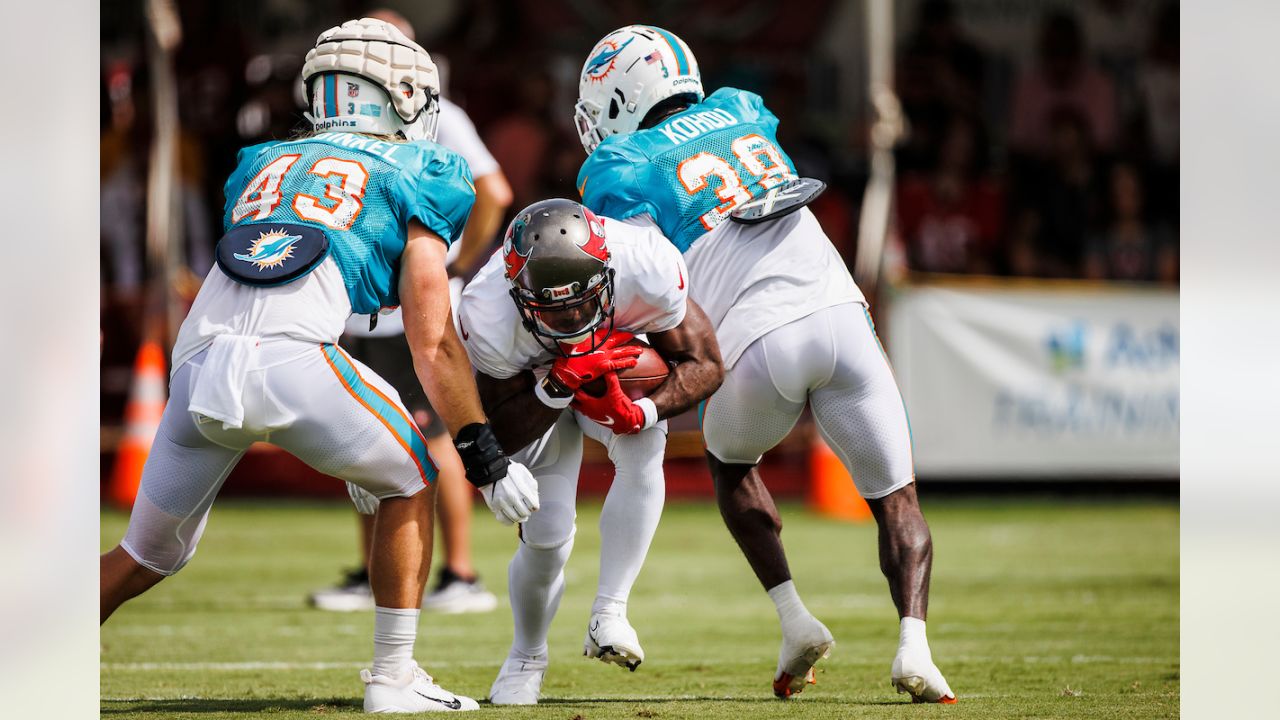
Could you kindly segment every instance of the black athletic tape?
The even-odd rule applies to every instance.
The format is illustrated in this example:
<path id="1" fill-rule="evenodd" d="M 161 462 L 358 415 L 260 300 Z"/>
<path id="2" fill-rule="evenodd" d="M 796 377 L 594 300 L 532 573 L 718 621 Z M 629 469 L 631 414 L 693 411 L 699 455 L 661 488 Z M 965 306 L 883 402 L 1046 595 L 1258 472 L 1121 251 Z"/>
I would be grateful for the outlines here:
<path id="1" fill-rule="evenodd" d="M 477 488 L 489 485 L 505 477 L 509 461 L 505 455 L 489 423 L 473 423 L 461 429 L 454 440 L 455 447 L 464 464 L 467 479 Z"/>

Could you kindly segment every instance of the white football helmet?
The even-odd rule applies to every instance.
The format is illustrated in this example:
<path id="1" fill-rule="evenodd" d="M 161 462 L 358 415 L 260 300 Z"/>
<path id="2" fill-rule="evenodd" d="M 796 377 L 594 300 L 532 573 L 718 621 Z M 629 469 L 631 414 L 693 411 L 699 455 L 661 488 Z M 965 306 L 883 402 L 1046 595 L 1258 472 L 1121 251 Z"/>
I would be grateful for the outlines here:
<path id="1" fill-rule="evenodd" d="M 597 43 L 585 62 L 580 78 L 579 99 L 575 107 L 575 123 L 583 146 L 589 155 L 609 135 L 635 132 L 648 112 L 661 101 L 677 95 L 689 95 L 692 102 L 701 102 L 705 97 L 697 62 L 687 45 L 671 32 L 652 26 L 630 25 L 611 32 Z"/>
<path id="2" fill-rule="evenodd" d="M 345 22 L 322 33 L 306 56 L 301 74 L 311 112 L 306 115 L 315 129 L 392 135 L 398 133 L 410 140 L 435 139 L 438 119 L 440 86 L 437 68 L 425 50 L 389 23 L 372 17 Z"/>

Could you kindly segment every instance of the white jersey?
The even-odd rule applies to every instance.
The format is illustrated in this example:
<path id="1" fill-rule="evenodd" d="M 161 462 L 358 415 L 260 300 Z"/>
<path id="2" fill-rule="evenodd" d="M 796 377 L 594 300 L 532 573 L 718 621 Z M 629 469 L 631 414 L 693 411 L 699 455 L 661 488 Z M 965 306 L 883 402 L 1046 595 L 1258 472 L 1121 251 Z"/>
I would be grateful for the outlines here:
<path id="1" fill-rule="evenodd" d="M 679 325 L 686 315 L 689 273 L 682 255 L 655 227 L 640 227 L 602 218 L 614 271 L 614 328 L 637 335 L 668 331 Z M 554 358 L 523 326 L 520 314 L 511 296 L 502 254 L 497 251 L 464 290 L 458 312 L 461 336 L 473 365 L 478 371 L 497 379 L 511 378 L 523 371 L 549 365 Z"/>
<path id="2" fill-rule="evenodd" d="M 179 332 L 173 349 L 171 375 L 185 362 L 211 344 L 216 336 L 227 335 L 256 337 L 264 340 L 289 339 L 315 343 L 336 343 L 351 312 L 350 300 L 336 261 L 330 256 L 305 277 L 283 286 L 273 287 L 254 287 L 233 281 L 216 265 L 209 272 Z"/>
<path id="3" fill-rule="evenodd" d="M 865 297 L 852 279 L 842 259 L 809 209 L 804 208 L 783 218 L 756 225 L 725 221 L 693 242 L 683 256 L 690 270 L 691 296 L 706 313 L 716 331 L 725 367 L 731 369 L 750 344 L 770 331 L 822 309 L 849 302 L 865 303 Z M 658 229 L 651 216 L 643 213 L 625 222 L 634 226 Z"/>
<path id="4" fill-rule="evenodd" d="M 437 143 L 461 155 L 466 161 L 475 179 L 497 172 L 500 168 L 480 137 L 472 121 L 462 108 L 442 97 L 438 122 Z M 388 337 L 405 334 L 401 310 L 397 308 L 379 316 L 375 329 L 370 332 L 368 315 L 352 315 L 346 323 L 346 332 L 358 337 Z M 454 242 L 449 251 L 448 260 L 452 260 L 461 248 L 461 242 Z"/>

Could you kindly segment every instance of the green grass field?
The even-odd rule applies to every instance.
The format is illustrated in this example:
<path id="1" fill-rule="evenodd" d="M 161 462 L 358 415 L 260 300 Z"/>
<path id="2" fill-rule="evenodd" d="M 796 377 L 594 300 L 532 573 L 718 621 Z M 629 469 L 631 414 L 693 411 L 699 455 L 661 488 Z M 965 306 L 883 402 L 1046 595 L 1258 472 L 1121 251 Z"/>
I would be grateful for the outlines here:
<path id="1" fill-rule="evenodd" d="M 668 507 L 628 613 L 644 644 L 647 660 L 636 674 L 581 657 L 581 646 L 597 574 L 599 505 L 581 508 L 576 549 L 567 571 L 567 591 L 550 636 L 552 659 L 540 707 L 480 709 L 485 717 L 595 720 L 601 718 L 1176 718 L 1179 706 L 1179 562 L 1177 504 L 1151 501 L 927 500 L 924 505 L 934 533 L 935 554 L 929 635 L 935 659 L 960 698 L 956 706 L 912 706 L 889 688 L 889 667 L 896 647 L 897 619 L 877 564 L 874 526 L 825 521 L 796 506 L 782 507 L 794 578 L 810 609 L 831 628 L 839 644 L 819 667 L 818 684 L 790 702 L 775 701 L 769 688 L 780 638 L 774 611 L 710 504 L 674 504 Z M 348 506 L 223 503 L 216 506 L 198 556 L 183 572 L 121 609 L 101 631 L 101 714 L 112 718 L 345 717 L 359 714 L 362 687 L 356 674 L 371 658 L 372 613 L 334 614 L 307 609 L 302 602 L 307 591 L 333 582 L 354 557 L 354 520 Z M 505 597 L 506 563 L 516 538 L 479 508 L 475 520 L 476 560 L 486 582 L 504 601 L 496 613 L 450 617 L 424 613 L 416 656 L 444 687 L 482 699 L 507 651 L 512 626 Z M 102 514 L 102 549 L 110 548 L 124 533 L 124 515 Z"/>

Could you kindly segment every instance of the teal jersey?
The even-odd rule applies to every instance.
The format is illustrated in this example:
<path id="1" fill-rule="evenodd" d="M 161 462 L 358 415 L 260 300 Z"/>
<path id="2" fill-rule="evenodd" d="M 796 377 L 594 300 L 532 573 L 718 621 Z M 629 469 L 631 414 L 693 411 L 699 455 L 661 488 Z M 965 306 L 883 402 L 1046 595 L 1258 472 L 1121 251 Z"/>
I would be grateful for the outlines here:
<path id="1" fill-rule="evenodd" d="M 596 213 L 619 220 L 647 213 L 682 252 L 687 251 L 693 242 L 725 220 L 734 208 L 797 174 L 792 161 L 776 144 L 777 119 L 754 93 L 724 87 L 700 102 L 650 128 L 622 136 L 609 136 L 590 155 L 578 174 L 578 187 L 585 205 Z"/>
<path id="2" fill-rule="evenodd" d="M 224 231 L 243 224 L 299 223 L 320 228 L 329 239 L 330 253 L 341 272 L 354 313 L 371 314 L 399 304 L 398 290 L 400 259 L 406 243 L 409 221 L 416 220 L 449 244 L 460 237 L 475 198 L 471 172 L 463 157 L 430 141 L 400 143 L 380 141 L 353 133 L 325 133 L 296 140 L 264 143 L 240 150 L 236 168 L 225 184 Z"/>

